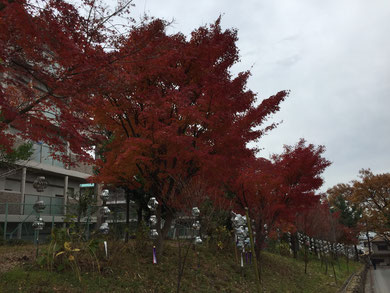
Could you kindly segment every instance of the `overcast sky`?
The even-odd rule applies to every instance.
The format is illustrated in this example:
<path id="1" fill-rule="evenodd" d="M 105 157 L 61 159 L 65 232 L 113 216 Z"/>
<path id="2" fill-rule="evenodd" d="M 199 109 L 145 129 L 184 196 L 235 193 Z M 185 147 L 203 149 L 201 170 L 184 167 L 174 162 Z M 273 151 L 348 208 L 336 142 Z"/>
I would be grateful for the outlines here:
<path id="1" fill-rule="evenodd" d="M 222 28 L 237 28 L 239 37 L 238 46 L 240 50 L 241 62 L 233 68 L 235 72 L 251 69 L 252 76 L 247 87 L 257 93 L 260 100 L 285 89 L 291 90 L 290 98 L 282 104 L 281 111 L 274 117 L 275 121 L 283 120 L 282 124 L 261 140 L 260 147 L 264 148 L 260 155 L 267 157 L 272 153 L 280 153 L 284 144 L 294 144 L 301 138 L 305 138 L 309 143 L 325 145 L 327 150 L 325 156 L 333 163 L 324 174 L 325 182 L 324 191 L 335 184 L 356 179 L 360 168 L 371 168 L 374 173 L 390 171 L 390 0 L 241 0 L 199 0 L 195 1 L 177 0 L 134 0 L 135 7 L 131 16 L 138 19 L 145 13 L 152 16 L 174 21 L 170 29 L 172 33 L 180 31 L 186 35 L 199 26 L 213 22 L 222 14 Z"/>

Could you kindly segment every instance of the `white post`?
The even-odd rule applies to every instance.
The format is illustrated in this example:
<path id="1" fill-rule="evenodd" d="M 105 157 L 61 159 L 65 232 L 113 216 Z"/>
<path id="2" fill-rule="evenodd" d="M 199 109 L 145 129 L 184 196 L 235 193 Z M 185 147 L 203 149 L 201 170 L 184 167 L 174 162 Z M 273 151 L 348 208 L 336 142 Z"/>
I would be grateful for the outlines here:
<path id="1" fill-rule="evenodd" d="M 21 195 L 21 201 L 20 212 L 22 216 L 24 213 L 25 194 L 26 184 L 26 167 L 23 167 L 22 169 L 22 173 L 20 189 Z"/>
<path id="2" fill-rule="evenodd" d="M 64 188 L 63 192 L 64 200 L 64 215 L 66 214 L 67 210 L 67 206 L 66 206 L 68 203 L 68 182 L 69 178 L 70 177 L 66 176 L 64 178 Z"/>
<path id="3" fill-rule="evenodd" d="M 26 167 L 23 167 L 22 170 L 21 182 L 20 189 L 21 194 L 20 211 L 20 215 L 23 215 L 24 213 L 25 196 L 26 180 Z M 17 236 L 18 239 L 21 239 L 22 233 L 22 223 L 19 223 L 18 227 Z"/>

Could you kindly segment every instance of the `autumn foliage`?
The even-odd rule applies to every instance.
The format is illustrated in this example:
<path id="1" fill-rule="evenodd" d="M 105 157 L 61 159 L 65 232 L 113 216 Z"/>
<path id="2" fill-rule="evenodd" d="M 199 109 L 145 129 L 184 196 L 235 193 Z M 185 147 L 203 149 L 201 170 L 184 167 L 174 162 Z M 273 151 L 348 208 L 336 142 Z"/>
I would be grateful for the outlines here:
<path id="1" fill-rule="evenodd" d="M 158 19 L 146 20 L 139 25 L 130 27 L 122 35 L 104 26 L 113 15 L 108 15 L 93 1 L 83 1 L 83 6 L 89 13 L 83 17 L 77 8 L 65 1 L 41 1 L 42 7 L 34 7 L 30 1 L 0 1 L 0 75 L 1 79 L 0 106 L 0 142 L 3 149 L 10 150 L 16 136 L 49 144 L 67 160 L 66 146 L 68 142 L 72 152 L 88 159 L 87 150 L 96 147 L 96 175 L 90 180 L 107 185 L 125 187 L 129 190 L 143 190 L 144 194 L 156 196 L 160 204 L 157 214 L 160 223 L 165 220 L 164 228 L 158 225 L 160 240 L 165 236 L 174 217 L 191 203 L 207 198 L 226 209 L 240 210 L 249 206 L 251 217 L 256 220 L 260 246 L 265 236 L 264 230 L 296 224 L 296 214 L 318 205 L 319 199 L 315 191 L 324 183 L 321 174 L 330 162 L 323 158 L 324 146 L 317 147 L 302 140 L 293 146 L 286 146 L 282 154 L 275 154 L 269 159 L 258 157 L 257 149 L 248 149 L 247 144 L 254 141 L 260 143 L 263 135 L 277 126 L 266 120 L 275 113 L 288 95 L 288 91 L 281 91 L 261 101 L 247 86 L 250 71 L 232 75 L 231 68 L 239 59 L 236 29 L 222 29 L 220 18 L 213 24 L 195 29 L 188 38 L 182 34 L 167 34 L 168 23 Z M 190 193 L 198 186 L 202 187 L 202 199 L 196 198 L 198 193 Z M 117 13 L 127 12 L 122 6 Z"/>
<path id="2" fill-rule="evenodd" d="M 356 239 L 359 232 L 367 233 L 369 231 L 377 233 L 390 243 L 390 215 L 389 211 L 390 207 L 389 201 L 390 197 L 390 173 L 375 174 L 369 169 L 363 169 L 359 171 L 360 180 L 354 180 L 350 183 L 338 184 L 327 191 L 328 195 L 331 204 L 334 209 L 339 211 L 340 215 L 340 222 L 345 226 L 350 228 L 350 234 L 354 234 Z"/>
<path id="3" fill-rule="evenodd" d="M 88 18 L 80 15 L 78 9 L 65 1 L 31 1 L 23 0 L 7 1 L 0 1 L 0 142 L 2 151 L 10 152 L 17 137 L 27 140 L 43 142 L 51 146 L 53 153 L 57 151 L 61 159 L 69 163 L 69 152 L 67 152 L 67 142 L 73 154 L 78 154 L 80 159 L 89 159 L 87 151 L 91 149 L 95 136 L 90 122 L 91 116 L 89 109 L 92 97 L 90 89 L 96 86 L 97 69 L 103 67 L 109 62 L 103 46 L 107 44 L 110 33 L 101 23 L 108 17 L 102 13 L 97 1 L 84 1 L 84 8 L 91 12 Z"/>
<path id="4" fill-rule="evenodd" d="M 251 218 L 255 220 L 258 235 L 257 240 L 261 247 L 266 236 L 272 232 L 274 228 L 278 227 L 287 230 L 291 228 L 296 229 L 296 221 L 297 215 L 305 212 L 317 206 L 320 198 L 315 191 L 322 185 L 323 181 L 321 175 L 325 168 L 331 163 L 323 158 L 324 146 L 316 147 L 312 144 L 306 145 L 305 141 L 302 140 L 294 146 L 285 146 L 284 152 L 279 155 L 273 155 L 270 160 L 260 158 L 253 161 L 253 165 L 240 174 L 238 178 L 234 189 L 237 196 L 237 201 L 238 207 L 250 207 Z"/>

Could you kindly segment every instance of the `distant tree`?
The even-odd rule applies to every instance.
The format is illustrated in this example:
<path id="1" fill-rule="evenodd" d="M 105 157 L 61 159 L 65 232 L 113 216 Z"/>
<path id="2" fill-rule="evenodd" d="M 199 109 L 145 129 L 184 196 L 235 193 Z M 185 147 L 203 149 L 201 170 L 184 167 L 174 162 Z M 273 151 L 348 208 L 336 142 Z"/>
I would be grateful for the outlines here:
<path id="1" fill-rule="evenodd" d="M 79 227 L 82 218 L 88 215 L 88 208 L 92 205 L 96 204 L 97 199 L 95 195 L 94 194 L 94 190 L 89 188 L 90 189 L 84 189 L 79 192 L 73 194 L 69 194 L 75 204 L 75 209 L 72 211 L 76 217 L 76 226 Z"/>
<path id="2" fill-rule="evenodd" d="M 332 211 L 339 212 L 340 214 L 339 220 L 341 224 L 345 225 L 347 227 L 352 228 L 356 228 L 359 221 L 361 217 L 362 212 L 358 205 L 350 201 L 352 195 L 354 191 L 353 187 L 349 184 L 338 184 L 333 187 L 327 190 L 328 200 Z"/>
<path id="3" fill-rule="evenodd" d="M 380 235 L 390 244 L 390 173 L 378 174 L 374 175 L 370 169 L 363 169 L 359 171 L 360 176 L 360 180 L 353 181 L 353 192 L 350 197 L 351 202 L 359 206 L 362 212 L 362 216 L 361 220 L 362 224 L 366 226 L 366 230 L 374 231 Z"/>
<path id="4" fill-rule="evenodd" d="M 21 160 L 25 161 L 29 160 L 33 153 L 32 148 L 32 143 L 23 143 L 18 146 L 14 147 L 11 151 L 7 151 L 1 148 L 1 145 L 0 148 L 0 167 L 2 171 L 6 173 L 15 169 L 15 163 Z M 4 173 L 0 173 L 0 177 L 4 175 Z"/>
<path id="5" fill-rule="evenodd" d="M 342 242 L 346 244 L 351 244 L 355 245 L 356 258 L 357 256 L 357 247 L 356 247 L 358 236 L 362 227 L 359 225 L 362 215 L 362 211 L 361 207 L 357 204 L 351 201 L 352 196 L 354 191 L 353 187 L 349 184 L 338 184 L 333 187 L 327 190 L 327 194 L 330 207 L 332 213 L 338 214 L 338 220 L 339 224 L 337 229 L 341 235 L 339 235 L 338 242 Z"/>
<path id="6" fill-rule="evenodd" d="M 237 180 L 234 191 L 237 197 L 238 206 L 243 207 L 248 206 L 251 218 L 255 220 L 255 223 L 257 235 L 256 239 L 258 249 L 261 249 L 267 234 L 273 230 L 275 226 L 282 227 L 282 226 L 295 225 L 296 215 L 313 206 L 318 203 L 320 197 L 316 195 L 316 190 L 322 185 L 323 181 L 321 175 L 330 162 L 321 156 L 325 150 L 323 146 L 306 145 L 305 141 L 302 140 L 294 146 L 285 146 L 284 152 L 279 155 L 273 155 L 270 161 L 260 158 L 253 162 L 241 175 Z"/>
<path id="7" fill-rule="evenodd" d="M 19 170 L 23 168 L 30 159 L 33 154 L 33 146 L 31 142 L 22 143 L 14 146 L 11 150 L 7 150 L 0 145 L 0 178 L 9 176 L 13 174 Z"/>

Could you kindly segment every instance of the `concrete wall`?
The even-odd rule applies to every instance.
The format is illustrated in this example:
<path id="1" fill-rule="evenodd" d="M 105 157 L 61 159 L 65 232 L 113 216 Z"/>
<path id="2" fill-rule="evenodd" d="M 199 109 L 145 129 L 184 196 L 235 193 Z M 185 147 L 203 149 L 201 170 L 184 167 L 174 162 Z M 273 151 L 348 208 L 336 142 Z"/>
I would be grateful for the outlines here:
<path id="1" fill-rule="evenodd" d="M 93 166 L 88 164 L 82 163 L 78 163 L 79 161 L 76 154 L 71 154 L 71 161 L 76 163 L 76 165 L 75 166 L 71 166 L 70 165 L 69 170 L 77 171 L 79 172 L 88 174 L 93 175 Z"/>
<path id="2" fill-rule="evenodd" d="M 26 176 L 25 195 L 34 195 L 56 197 L 63 197 L 64 193 L 65 175 L 41 172 L 34 171 L 36 170 L 27 169 Z M 20 194 L 21 190 L 21 186 L 22 170 L 20 169 L 9 175 L 1 178 L 0 191 L 15 193 Z M 74 194 L 80 192 L 80 184 L 86 181 L 82 179 L 69 177 L 68 182 L 68 194 Z M 42 176 L 42 175 L 46 177 L 48 184 L 47 188 L 42 192 L 38 192 L 33 188 L 33 183 L 37 176 Z M 19 201 L 21 198 L 19 195 Z"/>
<path id="3" fill-rule="evenodd" d="M 18 202 L 19 204 L 21 200 L 21 196 L 20 192 L 14 192 L 0 191 L 0 214 L 5 214 L 5 203 L 9 203 L 8 209 L 8 213 L 11 214 L 20 214 L 20 205 L 17 205 Z"/>
<path id="4" fill-rule="evenodd" d="M 70 170 L 76 171 L 88 174 L 93 175 L 93 167 L 91 165 L 83 164 L 77 164 L 79 165 L 69 167 L 69 171 Z"/>
<path id="5" fill-rule="evenodd" d="M 38 175 L 37 173 L 32 173 L 27 170 L 26 179 L 26 189 L 25 193 L 33 195 L 54 196 L 63 196 L 64 192 L 64 180 L 65 176 L 59 176 L 48 174 L 44 174 L 48 183 L 47 188 L 42 192 L 38 192 L 34 189 L 33 184 Z M 21 186 L 21 172 L 16 172 L 16 173 L 6 177 L 2 190 L 17 192 L 20 192 Z M 80 180 L 75 180 L 69 177 L 68 190 L 72 193 L 79 192 L 79 185 L 84 181 Z"/>
<path id="6" fill-rule="evenodd" d="M 0 190 L 4 190 L 5 186 L 5 177 L 0 177 Z"/>

